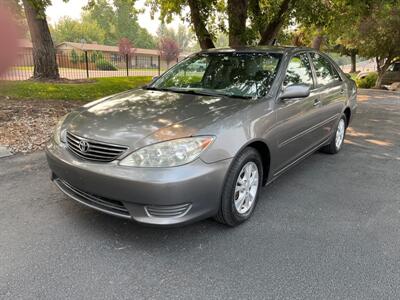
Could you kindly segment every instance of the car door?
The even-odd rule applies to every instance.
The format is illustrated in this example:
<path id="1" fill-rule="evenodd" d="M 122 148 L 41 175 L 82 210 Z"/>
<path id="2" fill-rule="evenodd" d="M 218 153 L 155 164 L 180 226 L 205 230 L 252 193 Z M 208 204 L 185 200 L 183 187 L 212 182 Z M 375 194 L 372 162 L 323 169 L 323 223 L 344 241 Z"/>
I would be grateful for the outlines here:
<path id="1" fill-rule="evenodd" d="M 388 69 L 384 75 L 383 74 L 382 83 L 384 85 L 389 85 L 395 82 L 400 82 L 400 63 L 393 63 L 395 64 L 390 65 Z"/>
<path id="2" fill-rule="evenodd" d="M 302 155 L 315 146 L 317 138 L 314 129 L 318 122 L 316 113 L 320 102 L 319 95 L 314 89 L 314 81 L 311 64 L 307 52 L 294 54 L 290 59 L 287 66 L 285 76 L 282 85 L 282 89 L 293 84 L 305 84 L 311 86 L 311 91 L 309 96 L 304 98 L 284 99 L 277 99 L 276 110 L 276 133 L 277 153 L 273 168 L 276 176 L 295 160 Z"/>
<path id="3" fill-rule="evenodd" d="M 318 125 L 314 132 L 320 142 L 327 139 L 331 136 L 332 132 L 341 113 L 343 111 L 346 100 L 346 95 L 345 91 L 346 87 L 338 72 L 332 62 L 326 57 L 321 54 L 311 51 L 310 56 L 316 79 L 316 86 L 315 93 L 318 94 L 321 102 L 318 107 Z"/>
<path id="4" fill-rule="evenodd" d="M 396 82 L 400 82 L 400 62 L 398 62 L 393 65 L 392 76 L 392 83 Z"/>

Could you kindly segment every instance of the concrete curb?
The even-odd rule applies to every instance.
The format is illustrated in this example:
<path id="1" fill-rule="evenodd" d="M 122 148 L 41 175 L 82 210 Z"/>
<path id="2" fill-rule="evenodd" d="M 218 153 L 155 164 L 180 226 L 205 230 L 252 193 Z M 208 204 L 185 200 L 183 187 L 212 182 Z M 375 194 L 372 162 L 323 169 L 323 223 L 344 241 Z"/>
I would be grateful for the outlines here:
<path id="1" fill-rule="evenodd" d="M 0 158 L 11 156 L 13 155 L 8 149 L 6 146 L 1 146 L 0 144 Z"/>

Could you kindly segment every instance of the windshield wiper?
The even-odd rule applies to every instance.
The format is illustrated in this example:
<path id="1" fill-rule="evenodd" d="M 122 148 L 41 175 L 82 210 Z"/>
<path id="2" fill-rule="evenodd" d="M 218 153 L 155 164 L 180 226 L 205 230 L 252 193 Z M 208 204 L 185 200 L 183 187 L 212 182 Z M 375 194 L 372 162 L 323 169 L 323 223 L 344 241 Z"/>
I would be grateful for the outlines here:
<path id="1" fill-rule="evenodd" d="M 248 99 L 252 99 L 255 97 L 245 95 L 229 94 L 222 93 L 218 95 L 225 96 L 232 98 Z"/>
<path id="2" fill-rule="evenodd" d="M 151 86 L 143 86 L 142 88 L 146 90 L 150 90 L 161 91 L 170 91 L 169 89 L 165 88 L 159 88 Z"/>
<path id="3" fill-rule="evenodd" d="M 192 94 L 197 95 L 214 96 L 220 96 L 216 93 L 208 92 L 202 90 L 192 89 L 188 89 L 170 88 L 163 88 L 158 90 L 174 92 L 179 93 Z"/>
<path id="4" fill-rule="evenodd" d="M 248 99 L 252 99 L 253 97 L 251 96 L 226 93 L 221 93 L 210 91 L 206 91 L 199 89 L 186 89 L 166 88 L 158 88 L 150 86 L 148 86 L 143 88 L 149 90 L 166 91 L 180 93 L 210 96 L 223 96 L 233 98 Z"/>

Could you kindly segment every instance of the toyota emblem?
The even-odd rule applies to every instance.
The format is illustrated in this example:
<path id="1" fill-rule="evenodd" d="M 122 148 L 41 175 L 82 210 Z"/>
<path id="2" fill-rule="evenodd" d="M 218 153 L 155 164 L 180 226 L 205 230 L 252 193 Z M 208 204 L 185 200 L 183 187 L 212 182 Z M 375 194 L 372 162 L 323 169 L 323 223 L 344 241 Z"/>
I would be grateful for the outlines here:
<path id="1" fill-rule="evenodd" d="M 89 151 L 90 146 L 88 142 L 84 140 L 81 140 L 79 143 L 79 148 L 81 152 L 85 153 Z"/>

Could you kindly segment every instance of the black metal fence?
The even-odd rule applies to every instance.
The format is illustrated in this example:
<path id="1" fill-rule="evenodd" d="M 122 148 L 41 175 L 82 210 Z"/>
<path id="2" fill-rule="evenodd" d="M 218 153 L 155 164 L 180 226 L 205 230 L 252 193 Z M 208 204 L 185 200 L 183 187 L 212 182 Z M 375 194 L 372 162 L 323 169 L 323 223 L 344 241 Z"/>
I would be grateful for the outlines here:
<path id="1" fill-rule="evenodd" d="M 95 51 L 66 51 L 57 51 L 57 62 L 59 69 L 60 77 L 70 79 L 81 79 L 105 77 L 140 76 L 157 76 L 159 75 L 178 61 L 178 59 L 170 62 L 163 60 L 160 55 L 138 54 L 125 55 L 118 53 Z M 4 74 L 0 76 L 0 80 L 26 80 L 32 77 L 34 68 L 32 52 L 28 51 L 18 53 L 18 58 L 13 66 Z"/>

